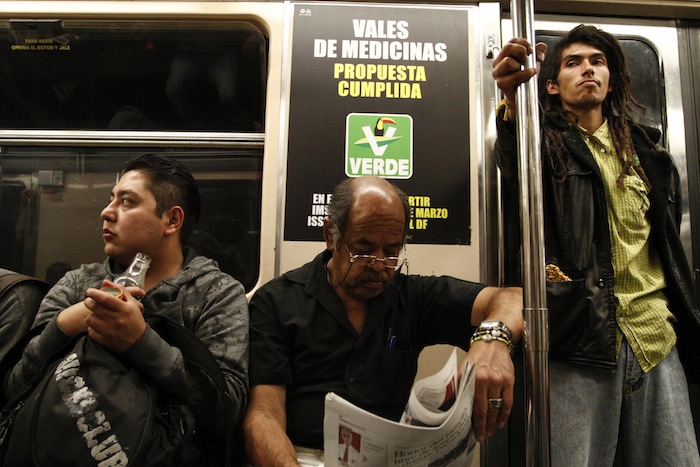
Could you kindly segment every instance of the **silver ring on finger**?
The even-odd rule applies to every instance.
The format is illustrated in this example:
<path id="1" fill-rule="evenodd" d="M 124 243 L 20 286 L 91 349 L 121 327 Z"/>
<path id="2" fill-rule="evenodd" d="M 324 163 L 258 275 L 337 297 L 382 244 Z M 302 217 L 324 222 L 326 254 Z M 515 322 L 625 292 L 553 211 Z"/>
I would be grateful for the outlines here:
<path id="1" fill-rule="evenodd" d="M 503 399 L 501 398 L 489 398 L 488 402 L 491 407 L 497 409 L 501 409 L 503 406 Z"/>

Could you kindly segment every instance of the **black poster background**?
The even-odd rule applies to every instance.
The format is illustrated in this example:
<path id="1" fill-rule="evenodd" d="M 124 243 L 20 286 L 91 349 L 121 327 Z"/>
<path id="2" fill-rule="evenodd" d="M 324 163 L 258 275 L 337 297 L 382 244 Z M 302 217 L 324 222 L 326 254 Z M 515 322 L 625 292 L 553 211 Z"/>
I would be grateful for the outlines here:
<path id="1" fill-rule="evenodd" d="M 311 4 L 294 4 L 285 222 L 285 240 L 322 241 L 321 222 L 326 194 L 331 193 L 334 186 L 345 178 L 345 124 L 347 115 L 353 113 L 408 114 L 413 118 L 413 174 L 408 180 L 390 180 L 406 192 L 414 206 L 410 243 L 435 244 L 470 244 L 470 224 L 469 111 L 468 94 L 469 70 L 468 11 L 464 9 L 355 4 Z M 421 99 L 409 99 L 378 97 L 340 97 L 337 85 L 345 76 L 334 77 L 334 66 L 339 63 L 425 66 L 426 80 L 419 82 Z M 343 58 L 341 47 L 342 40 L 355 40 L 443 43 L 446 47 L 446 60 L 440 61 Z M 314 39 L 337 40 L 337 58 L 314 57 Z M 394 21 L 406 21 L 408 37 L 402 39 L 384 37 Z M 373 34 L 356 37 L 352 20 L 370 20 L 376 27 Z M 431 212 L 422 208 L 434 208 Z"/>

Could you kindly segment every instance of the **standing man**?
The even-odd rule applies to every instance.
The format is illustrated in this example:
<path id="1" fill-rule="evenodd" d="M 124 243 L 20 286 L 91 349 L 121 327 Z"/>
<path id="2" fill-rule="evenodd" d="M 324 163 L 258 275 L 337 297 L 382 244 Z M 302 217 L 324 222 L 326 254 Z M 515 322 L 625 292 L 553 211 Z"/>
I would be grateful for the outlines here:
<path id="1" fill-rule="evenodd" d="M 494 433 L 495 427 L 504 425 L 510 413 L 513 397 L 514 369 L 509 350 L 522 332 L 522 291 L 518 288 L 501 289 L 447 277 L 408 276 L 400 273 L 410 217 L 410 208 L 405 194 L 386 180 L 374 176 L 343 180 L 335 189 L 323 229 L 327 249 L 311 262 L 270 282 L 257 291 L 251 302 L 251 400 L 244 424 L 247 451 L 254 466 L 297 466 L 297 453 L 323 449 L 324 398 L 330 391 L 377 415 L 398 421 L 405 407 L 416 372 L 419 353 L 426 345 L 446 343 L 470 349 L 467 358 L 475 365 L 476 377 L 473 423 L 476 439 L 480 442 Z"/>
<path id="2" fill-rule="evenodd" d="M 547 90 L 543 95 L 542 148 L 545 234 L 548 281 L 547 286 L 551 336 L 550 389 L 551 457 L 553 466 L 611 466 L 616 459 L 624 465 L 700 465 L 684 370 L 679 359 L 678 343 L 689 374 L 698 372 L 697 340 L 700 335 L 700 316 L 694 302 L 691 276 L 679 236 L 681 213 L 679 177 L 670 155 L 658 145 L 660 131 L 639 126 L 629 114 L 639 106 L 630 94 L 630 76 L 621 46 L 613 36 L 593 26 L 579 25 L 558 41 L 542 71 Z M 517 37 L 505 45 L 494 62 L 493 76 L 506 97 L 499 108 L 496 152 L 507 195 L 506 216 L 507 230 L 518 232 L 515 120 L 515 95 L 517 86 L 535 76 L 538 70 L 521 68 L 534 48 L 524 40 Z M 507 247 L 511 278 L 517 274 L 519 239 Z M 537 45 L 538 61 L 542 61 L 547 48 Z"/>
<path id="3" fill-rule="evenodd" d="M 104 248 L 107 259 L 102 263 L 84 264 L 78 269 L 69 272 L 46 294 L 34 324 L 48 323 L 43 331 L 28 343 L 19 361 L 5 379 L 3 387 L 8 398 L 19 392 L 56 350 L 68 343 L 72 337 L 85 333 L 138 372 L 139 376 L 149 381 L 159 390 L 181 399 L 180 403 L 189 405 L 196 417 L 198 430 L 214 434 L 224 426 L 228 416 L 234 425 L 241 421 L 248 398 L 247 362 L 248 356 L 248 315 L 246 298 L 242 285 L 219 269 L 214 261 L 197 255 L 184 246 L 200 215 L 200 195 L 194 178 L 180 162 L 169 158 L 148 155 L 132 158 L 126 165 L 112 191 L 109 202 L 101 213 Z M 158 314 L 172 319 L 191 330 L 209 350 L 217 361 L 225 379 L 235 413 L 224 413 L 215 409 L 223 405 L 210 400 L 218 393 L 208 380 L 187 369 L 181 351 L 164 340 L 144 321 L 144 313 Z M 144 290 L 136 287 L 123 288 L 110 282 L 122 273 L 139 251 L 151 257 Z M 100 290 L 103 285 L 122 289 L 124 300 Z"/>

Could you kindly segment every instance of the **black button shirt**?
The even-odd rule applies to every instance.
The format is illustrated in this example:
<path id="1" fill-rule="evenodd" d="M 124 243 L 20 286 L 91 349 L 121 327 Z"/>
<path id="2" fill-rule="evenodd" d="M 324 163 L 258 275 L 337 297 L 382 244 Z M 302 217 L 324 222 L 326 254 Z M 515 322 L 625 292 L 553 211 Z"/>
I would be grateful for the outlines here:
<path id="1" fill-rule="evenodd" d="M 397 421 L 403 412 L 416 372 L 419 353 L 427 345 L 445 343 L 467 348 L 473 328 L 470 323 L 471 309 L 477 294 L 486 286 L 449 277 L 429 277 L 395 274 L 392 282 L 382 294 L 368 303 L 368 311 L 361 334 L 357 333 L 344 313 L 340 299 L 327 281 L 325 265 L 332 255 L 329 250 L 317 256 L 314 261 L 271 281 L 257 291 L 250 303 L 250 330 L 251 348 L 249 369 L 251 385 L 265 384 L 284 385 L 287 389 L 287 434 L 295 445 L 323 449 L 323 415 L 325 394 L 332 391 L 370 412 Z"/>

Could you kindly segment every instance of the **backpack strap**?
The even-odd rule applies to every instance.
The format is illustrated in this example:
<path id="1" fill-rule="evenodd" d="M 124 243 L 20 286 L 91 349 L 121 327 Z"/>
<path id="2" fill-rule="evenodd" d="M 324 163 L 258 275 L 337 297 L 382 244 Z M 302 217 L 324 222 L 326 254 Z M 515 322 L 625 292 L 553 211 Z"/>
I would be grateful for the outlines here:
<path id="1" fill-rule="evenodd" d="M 222 397 L 225 413 L 230 414 L 234 412 L 227 385 L 218 363 L 209 350 L 192 331 L 175 321 L 167 317 L 159 315 L 147 315 L 146 320 L 149 324 L 164 340 L 180 349 L 187 364 L 195 366 L 213 382 L 217 391 Z M 225 419 L 225 440 L 226 444 L 224 465 L 231 465 L 236 431 L 228 415 Z"/>
<path id="2" fill-rule="evenodd" d="M 46 282 L 35 277 L 15 272 L 9 271 L 7 272 L 0 272 L 0 299 L 13 287 L 18 284 L 23 282 L 32 283 L 38 286 L 44 294 L 51 288 L 51 285 Z"/>

